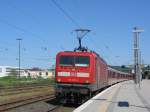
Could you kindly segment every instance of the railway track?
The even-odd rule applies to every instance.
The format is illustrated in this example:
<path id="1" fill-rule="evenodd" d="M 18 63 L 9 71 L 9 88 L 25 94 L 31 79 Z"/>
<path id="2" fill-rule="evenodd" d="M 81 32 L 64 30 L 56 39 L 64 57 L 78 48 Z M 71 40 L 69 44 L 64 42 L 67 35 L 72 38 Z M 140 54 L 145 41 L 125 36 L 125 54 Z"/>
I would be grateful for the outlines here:
<path id="1" fill-rule="evenodd" d="M 76 108 L 74 107 L 70 107 L 58 106 L 59 107 L 54 107 L 54 108 L 48 111 L 49 112 L 71 112 Z"/>
<path id="2" fill-rule="evenodd" d="M 79 106 L 81 105 L 89 99 L 84 99 L 83 103 L 79 104 L 72 104 L 74 103 L 70 104 L 62 103 L 57 105 L 57 106 L 48 111 L 49 112 L 71 112 Z M 107 88 L 102 88 L 104 89 L 102 89 L 93 95 L 95 96 L 95 95 L 100 93 L 101 92 Z M 121 89 L 119 87 L 119 90 L 117 92 Z M 109 87 L 111 86 L 106 87 L 108 88 Z M 117 84 L 116 82 L 115 84 Z M 114 84 L 113 83 L 113 85 L 114 85 Z M 117 93 L 116 94 L 117 96 Z"/>
<path id="3" fill-rule="evenodd" d="M 52 99 L 54 100 L 49 100 L 47 103 L 54 106 L 53 108 L 49 109 L 50 110 L 46 112 L 71 112 L 76 108 L 81 105 L 73 103 L 71 103 L 61 102 L 57 100 L 59 99 Z"/>
<path id="4" fill-rule="evenodd" d="M 9 91 L 14 90 L 28 89 L 36 87 L 41 87 L 50 86 L 54 86 L 54 84 L 49 84 L 43 85 L 35 84 L 37 85 L 34 84 L 30 84 L 32 85 L 20 86 L 16 86 L 4 87 L 0 87 L 0 91 L 5 90 Z"/>
<path id="5" fill-rule="evenodd" d="M 44 95 L 36 96 L 28 98 L 24 98 L 19 100 L 9 102 L 1 104 L 0 105 L 0 112 L 5 111 L 6 111 L 16 108 L 29 104 L 41 101 L 47 101 L 55 98 L 55 95 L 53 94 L 46 94 Z"/>
<path id="6" fill-rule="evenodd" d="M 6 89 L 2 88 L 4 89 L 0 88 L 0 96 L 13 95 L 14 94 L 25 93 L 30 91 L 34 91 L 32 90 L 37 91 L 40 89 L 45 88 L 47 87 L 52 88 L 55 86 L 53 85 L 37 85 L 39 86 L 34 86 L 24 87 L 14 88 L 16 87 L 11 88 L 13 87 L 9 88 L 4 88 Z"/>
<path id="7" fill-rule="evenodd" d="M 58 105 L 56 106 L 55 106 L 48 111 L 46 112 L 71 112 L 76 108 L 71 106 Z"/>

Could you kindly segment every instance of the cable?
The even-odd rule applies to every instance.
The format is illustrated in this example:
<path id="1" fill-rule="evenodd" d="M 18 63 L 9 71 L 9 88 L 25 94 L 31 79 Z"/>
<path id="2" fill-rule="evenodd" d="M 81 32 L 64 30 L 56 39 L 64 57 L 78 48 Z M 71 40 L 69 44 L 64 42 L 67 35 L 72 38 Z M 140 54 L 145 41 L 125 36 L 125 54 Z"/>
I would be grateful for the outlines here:
<path id="1" fill-rule="evenodd" d="M 80 26 L 67 12 L 59 5 L 61 4 L 58 4 L 55 0 L 51 0 L 54 5 L 67 17 L 70 21 L 78 27 L 80 27 Z M 111 56 L 112 58 L 112 53 Z M 107 47 L 107 49 L 108 49 L 108 48 Z M 102 50 L 102 49 L 101 48 L 101 50 Z M 109 50 L 110 52 L 110 49 Z"/>
<path id="2" fill-rule="evenodd" d="M 52 2 L 69 20 L 72 21 L 72 23 L 74 23 L 77 27 L 80 27 L 80 25 L 55 0 L 51 0 Z M 102 50 L 102 49 L 101 50 Z M 103 52 L 103 51 L 102 52 Z"/>
<path id="3" fill-rule="evenodd" d="M 99 44 L 96 44 L 98 43 L 94 41 L 93 38 L 89 38 L 91 39 L 90 42 L 91 40 L 90 44 L 91 42 L 95 48 L 98 48 L 99 53 L 100 51 L 100 57 L 101 55 L 103 59 L 104 57 L 109 63 L 107 64 L 110 64 L 110 62 L 114 64 L 117 64 L 112 57 L 111 53 L 109 56 L 105 54 L 107 53 L 105 51 L 109 52 L 107 51 L 109 50 L 105 50 L 101 48 L 99 48 Z M 104 44 L 104 46 L 105 46 L 105 45 Z"/>
<path id="4" fill-rule="evenodd" d="M 97 48 L 99 49 L 97 49 L 100 54 L 99 54 L 103 59 L 104 57 L 108 60 L 109 60 L 107 55 L 105 54 L 103 53 L 105 53 L 101 47 L 100 49 L 99 46 L 93 39 L 94 38 L 90 38 L 90 42 L 88 43 L 92 43 L 92 45 L 96 48 Z"/>
<path id="5" fill-rule="evenodd" d="M 55 0 L 51 0 L 54 5 L 68 18 L 75 26 L 80 27 L 80 26 L 77 21 L 74 20 L 76 19 L 74 19 L 69 15 L 70 14 L 66 12 L 60 5 L 61 4 L 58 4 Z"/>
<path id="6" fill-rule="evenodd" d="M 21 27 L 18 27 L 18 26 L 8 22 L 8 21 L 1 19 L 0 18 L 0 22 L 9 26 L 24 33 L 28 33 L 27 32 L 31 34 L 35 37 L 39 37 L 37 38 L 41 40 L 44 42 L 46 41 L 42 40 L 40 36 L 36 34 Z M 30 59 L 33 60 L 37 61 L 35 60 L 39 61 L 43 61 L 48 62 L 48 59 L 43 59 L 45 58 L 41 59 L 43 58 L 34 58 Z M 47 47 L 44 47 L 44 50 L 47 50 Z M 5 51 L 8 51 L 8 48 L 5 48 Z M 22 50 L 25 51 L 26 51 L 26 47 L 25 49 Z M 7 45 L 8 45 L 8 44 L 7 43 Z M 14 56 L 14 53 L 13 54 Z M 5 56 L 5 58 L 6 58 L 6 57 Z M 24 57 L 23 58 L 24 60 Z M 16 58 L 15 57 L 15 59 L 16 59 Z"/>
<path id="7" fill-rule="evenodd" d="M 23 32 L 24 33 L 28 32 L 29 33 L 32 35 L 34 36 L 32 37 L 36 37 L 37 40 L 37 36 L 39 40 L 44 42 L 45 44 L 45 40 L 42 39 L 42 37 L 34 33 L 23 28 L 19 27 L 18 26 L 8 22 L 8 21 L 1 19 L 0 18 L 0 22 L 5 24 L 17 30 L 19 30 Z"/>
<path id="8" fill-rule="evenodd" d="M 42 39 L 42 37 L 34 33 L 23 28 L 19 27 L 18 26 L 8 22 L 8 21 L 1 19 L 0 18 L 0 22 L 9 26 L 17 30 L 19 30 L 25 33 L 27 32 L 31 34 L 31 36 L 32 34 L 34 38 L 35 36 L 37 40 L 38 39 L 44 43 L 45 46 L 46 44 L 45 40 Z M 48 48 L 44 46 L 45 50 L 46 49 Z M 37 37 L 38 37 L 38 38 L 37 39 Z M 14 46 L 13 45 L 13 47 L 14 47 Z"/>
<path id="9" fill-rule="evenodd" d="M 27 16 L 25 17 L 30 17 L 33 21 L 39 24 L 40 23 L 41 23 L 38 19 L 38 18 L 33 15 L 32 15 L 29 13 L 28 13 L 24 10 L 20 8 L 13 4 L 15 3 L 13 3 L 14 1 L 9 2 L 11 1 L 8 2 L 8 3 L 10 7 L 12 7 L 14 9 L 22 15 Z"/>
<path id="10" fill-rule="evenodd" d="M 30 14 L 25 11 L 26 10 L 21 9 L 13 4 L 13 2 L 9 3 L 11 2 L 8 2 L 9 6 L 16 10 L 18 12 L 22 15 L 24 15 L 24 16 L 32 18 L 33 21 L 39 24 L 40 23 L 41 23 L 38 19 L 38 18 L 33 15 Z M 24 32 L 28 32 L 34 36 L 36 36 L 37 37 L 45 43 L 44 46 L 46 43 L 44 42 L 48 42 L 43 39 L 41 38 L 44 38 L 36 34 L 31 32 L 30 30 L 30 32 L 22 28 L 20 29 L 21 28 L 18 29 L 18 26 L 17 29 L 20 30 L 22 30 Z M 46 45 L 45 48 L 47 49 Z M 12 26 L 13 28 L 14 26 L 14 25 Z M 7 21 L 7 23 L 8 23 L 8 22 Z M 10 24 L 9 23 L 9 25 L 10 25 Z M 11 25 L 12 25 L 12 24 L 11 23 Z M 16 26 L 17 25 L 15 25 L 15 26 Z"/>

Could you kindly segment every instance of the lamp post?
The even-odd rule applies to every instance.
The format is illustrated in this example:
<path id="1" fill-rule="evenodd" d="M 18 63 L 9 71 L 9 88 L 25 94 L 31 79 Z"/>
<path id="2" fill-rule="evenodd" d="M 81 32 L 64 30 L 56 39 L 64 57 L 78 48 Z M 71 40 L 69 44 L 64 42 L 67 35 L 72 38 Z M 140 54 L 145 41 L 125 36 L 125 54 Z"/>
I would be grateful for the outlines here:
<path id="1" fill-rule="evenodd" d="M 21 52 L 21 48 L 20 50 L 21 44 L 21 42 L 19 42 L 23 39 L 20 38 L 15 39 L 18 41 L 18 49 L 19 47 L 18 54 L 18 68 L 19 66 L 18 72 L 18 76 L 20 79 L 20 71 L 21 59 L 21 54 L 20 56 Z"/>
<path id="2" fill-rule="evenodd" d="M 133 31 L 134 35 L 134 50 L 133 48 L 134 52 L 134 67 L 135 79 L 135 83 L 140 85 L 139 86 L 140 88 L 141 74 L 140 65 L 140 61 L 139 56 L 140 58 L 140 54 L 139 50 L 140 52 L 139 45 L 139 34 L 144 30 L 137 28 L 139 27 L 134 27 Z"/>

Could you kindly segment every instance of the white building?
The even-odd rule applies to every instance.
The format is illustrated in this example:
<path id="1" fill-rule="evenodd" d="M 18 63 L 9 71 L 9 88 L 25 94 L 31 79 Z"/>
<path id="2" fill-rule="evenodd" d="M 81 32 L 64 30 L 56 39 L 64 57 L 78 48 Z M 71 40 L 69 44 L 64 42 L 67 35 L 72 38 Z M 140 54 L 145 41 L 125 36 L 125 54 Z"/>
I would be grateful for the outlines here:
<path id="1" fill-rule="evenodd" d="M 29 70 L 26 70 L 26 74 L 32 78 L 36 78 L 40 77 L 45 79 L 48 78 L 53 78 L 54 76 L 53 71 L 43 70 L 27 69 Z"/>
<path id="2" fill-rule="evenodd" d="M 35 69 L 22 69 L 21 67 L 20 72 L 20 77 L 24 77 L 39 78 L 40 77 L 45 79 L 48 78 L 54 78 L 54 74 L 53 70 L 49 70 Z M 15 75 L 18 76 L 19 72 L 18 71 L 18 67 L 6 66 L 0 66 L 0 77 L 11 76 Z"/>
<path id="3" fill-rule="evenodd" d="M 3 77 L 11 75 L 10 73 L 14 71 L 16 74 L 17 76 L 18 74 L 18 67 L 6 66 L 0 66 L 0 77 Z M 22 76 L 27 77 L 27 75 L 24 70 L 25 69 L 21 69 L 20 72 L 20 76 L 22 77 L 24 77 Z"/>

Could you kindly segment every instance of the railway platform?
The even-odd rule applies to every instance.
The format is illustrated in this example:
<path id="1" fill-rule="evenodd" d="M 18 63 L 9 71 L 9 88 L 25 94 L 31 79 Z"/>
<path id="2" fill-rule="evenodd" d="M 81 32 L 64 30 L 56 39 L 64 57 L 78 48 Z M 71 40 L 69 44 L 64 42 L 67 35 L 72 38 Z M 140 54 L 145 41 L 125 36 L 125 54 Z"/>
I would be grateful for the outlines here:
<path id="1" fill-rule="evenodd" d="M 73 111 L 76 112 L 150 112 L 150 80 L 142 80 L 141 85 L 141 86 L 134 84 L 134 82 L 132 81 L 128 81 L 122 82 L 112 86 L 105 90 L 100 93 L 86 102 L 82 105 Z"/>

